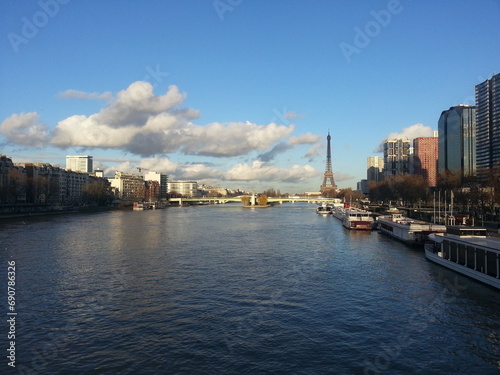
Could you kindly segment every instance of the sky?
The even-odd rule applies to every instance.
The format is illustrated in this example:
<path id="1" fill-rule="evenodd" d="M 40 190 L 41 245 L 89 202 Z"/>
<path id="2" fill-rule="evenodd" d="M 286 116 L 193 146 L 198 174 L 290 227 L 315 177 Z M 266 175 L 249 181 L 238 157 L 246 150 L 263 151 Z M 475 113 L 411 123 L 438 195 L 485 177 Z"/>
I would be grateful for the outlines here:
<path id="1" fill-rule="evenodd" d="M 474 86 L 500 71 L 500 0 L 445 0 L 439 1 L 383 0 L 364 1 L 342 0 L 153 0 L 149 1 L 45 0 L 33 1 L 7 0 L 0 3 L 0 152 L 17 163 L 32 162 L 65 166 L 65 155 L 93 155 L 94 167 L 103 169 L 110 178 L 116 170 L 135 173 L 151 171 L 167 173 L 170 179 L 195 180 L 203 184 L 258 192 L 270 188 L 291 193 L 319 191 L 326 165 L 326 136 L 331 135 L 332 167 L 338 188 L 356 188 L 356 183 L 366 177 L 366 158 L 381 155 L 380 144 L 388 137 L 432 136 L 442 111 L 459 104 L 474 104 Z"/>

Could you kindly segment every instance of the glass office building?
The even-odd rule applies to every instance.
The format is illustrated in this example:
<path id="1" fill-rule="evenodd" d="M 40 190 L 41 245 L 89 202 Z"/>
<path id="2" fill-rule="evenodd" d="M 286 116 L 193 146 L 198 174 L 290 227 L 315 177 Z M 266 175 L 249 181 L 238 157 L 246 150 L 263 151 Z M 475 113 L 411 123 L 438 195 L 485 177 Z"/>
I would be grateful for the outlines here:
<path id="1" fill-rule="evenodd" d="M 477 111 L 477 166 L 481 175 L 495 167 L 499 166 L 500 162 L 500 74 L 496 74 L 489 79 L 475 86 L 475 91 Z"/>
<path id="2" fill-rule="evenodd" d="M 446 172 L 446 171 L 456 173 L 461 177 L 475 176 L 476 172 L 476 107 L 469 105 L 460 105 L 452 107 L 448 110 L 443 111 L 439 119 L 438 126 L 439 137 L 438 138 L 438 167 L 440 175 Z"/>

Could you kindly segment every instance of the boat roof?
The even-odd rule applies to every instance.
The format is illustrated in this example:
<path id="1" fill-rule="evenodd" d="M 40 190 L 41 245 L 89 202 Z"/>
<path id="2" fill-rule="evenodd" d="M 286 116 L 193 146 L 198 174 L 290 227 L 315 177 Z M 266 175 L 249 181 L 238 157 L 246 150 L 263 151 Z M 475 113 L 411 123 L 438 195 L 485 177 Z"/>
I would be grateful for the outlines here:
<path id="1" fill-rule="evenodd" d="M 468 236 L 476 235 L 485 236 L 487 232 L 487 229 L 483 227 L 476 227 L 459 225 L 456 225 L 452 226 L 447 226 L 447 233 L 451 234 L 460 235 L 470 235 Z"/>
<path id="2" fill-rule="evenodd" d="M 463 238 L 460 240 L 467 240 L 463 242 L 465 242 L 479 246 L 486 247 L 500 251 L 500 237 L 469 237 L 467 238 Z"/>

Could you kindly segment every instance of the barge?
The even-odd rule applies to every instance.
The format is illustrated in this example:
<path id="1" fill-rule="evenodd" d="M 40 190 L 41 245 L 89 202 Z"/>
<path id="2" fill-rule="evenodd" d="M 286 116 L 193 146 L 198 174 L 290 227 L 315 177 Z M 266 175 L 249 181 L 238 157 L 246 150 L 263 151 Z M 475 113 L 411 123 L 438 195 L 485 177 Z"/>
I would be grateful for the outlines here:
<path id="1" fill-rule="evenodd" d="M 430 241 L 425 244 L 425 254 L 427 259 L 433 262 L 496 288 L 500 290 L 500 237 L 487 237 L 485 228 L 480 228 L 461 226 L 449 226 L 446 233 L 433 234 L 428 237 Z"/>
<path id="2" fill-rule="evenodd" d="M 343 226 L 348 229 L 355 230 L 372 230 L 373 228 L 374 220 L 370 213 L 367 211 L 351 209 L 347 209 L 344 213 L 343 217 L 341 218 Z"/>
<path id="3" fill-rule="evenodd" d="M 405 217 L 403 217 L 400 213 L 396 213 L 389 216 L 382 216 L 377 219 L 378 227 L 381 233 L 389 236 L 409 244 L 423 245 L 428 240 L 428 236 L 433 233 L 446 233 L 446 225 L 430 223 Z"/>

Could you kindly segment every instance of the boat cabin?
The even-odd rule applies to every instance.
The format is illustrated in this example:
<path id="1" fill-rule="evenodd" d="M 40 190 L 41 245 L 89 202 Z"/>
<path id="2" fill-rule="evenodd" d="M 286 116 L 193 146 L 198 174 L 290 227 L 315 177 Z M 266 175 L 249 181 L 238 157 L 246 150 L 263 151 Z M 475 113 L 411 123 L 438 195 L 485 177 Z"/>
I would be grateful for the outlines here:
<path id="1" fill-rule="evenodd" d="M 457 225 L 459 226 L 448 226 L 447 229 L 446 233 L 449 234 L 463 237 L 464 236 L 486 237 L 487 233 L 487 229 L 485 228 L 477 227 L 461 226 Z"/>

